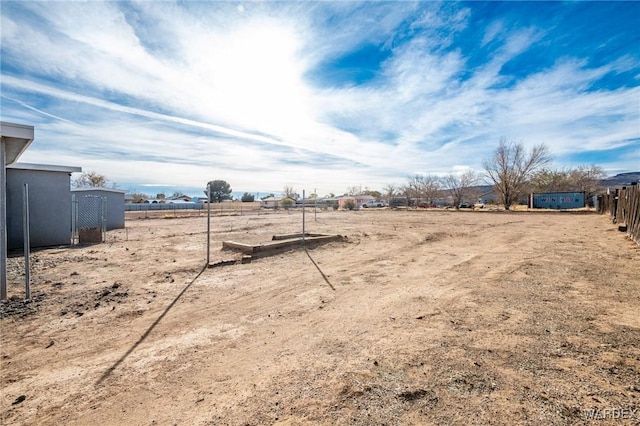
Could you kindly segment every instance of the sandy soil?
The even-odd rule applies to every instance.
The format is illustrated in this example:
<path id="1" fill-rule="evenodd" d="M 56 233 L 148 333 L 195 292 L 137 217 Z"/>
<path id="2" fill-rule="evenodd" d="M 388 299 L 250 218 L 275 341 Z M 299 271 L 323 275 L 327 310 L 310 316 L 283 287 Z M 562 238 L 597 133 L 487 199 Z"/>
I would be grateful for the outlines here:
<path id="1" fill-rule="evenodd" d="M 241 264 L 206 269 L 206 217 L 128 220 L 126 230 L 109 231 L 107 244 L 43 250 L 33 254 L 32 302 L 22 302 L 21 258 L 9 258 L 10 302 L 2 303 L 0 422 L 11 425 L 266 425 L 547 424 L 637 424 L 640 420 L 640 250 L 604 217 L 593 214 L 426 211 L 392 211 L 386 209 L 365 211 L 307 213 L 307 231 L 342 234 L 348 239 L 308 250 L 295 250 Z M 301 231 L 301 214 L 285 213 L 218 217 L 212 218 L 212 261 L 234 258 L 235 254 L 221 251 L 221 241 L 266 242 L 274 235 Z M 590 411 L 608 419 L 594 422 L 584 412 Z"/>

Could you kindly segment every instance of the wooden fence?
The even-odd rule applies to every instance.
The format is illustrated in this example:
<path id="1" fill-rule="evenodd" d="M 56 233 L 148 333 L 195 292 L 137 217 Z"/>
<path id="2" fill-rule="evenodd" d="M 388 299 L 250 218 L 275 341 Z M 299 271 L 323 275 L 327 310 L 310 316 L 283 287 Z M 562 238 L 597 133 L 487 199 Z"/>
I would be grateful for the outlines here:
<path id="1" fill-rule="evenodd" d="M 635 183 L 620 189 L 616 189 L 614 193 L 598 195 L 598 213 L 603 214 L 609 214 L 614 224 L 618 224 L 620 230 L 625 231 L 629 237 L 640 246 L 640 186 Z"/>

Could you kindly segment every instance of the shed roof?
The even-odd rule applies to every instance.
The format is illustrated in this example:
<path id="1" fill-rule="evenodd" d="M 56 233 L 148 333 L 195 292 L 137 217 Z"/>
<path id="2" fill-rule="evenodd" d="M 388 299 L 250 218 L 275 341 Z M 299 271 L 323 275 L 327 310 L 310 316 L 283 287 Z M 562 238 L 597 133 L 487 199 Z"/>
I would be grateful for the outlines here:
<path id="1" fill-rule="evenodd" d="M 108 192 L 124 194 L 128 192 L 129 191 L 114 188 L 94 187 L 88 187 L 86 188 L 72 188 L 71 191 L 74 192 L 93 192 L 97 191 L 104 192 Z"/>

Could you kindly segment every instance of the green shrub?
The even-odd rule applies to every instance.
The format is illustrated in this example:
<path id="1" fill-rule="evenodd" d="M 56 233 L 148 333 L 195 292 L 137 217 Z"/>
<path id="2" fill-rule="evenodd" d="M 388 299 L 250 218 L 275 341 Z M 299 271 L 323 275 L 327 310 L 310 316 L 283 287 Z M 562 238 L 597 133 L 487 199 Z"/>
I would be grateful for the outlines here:
<path id="1" fill-rule="evenodd" d="M 292 207 L 293 203 L 294 202 L 290 199 L 286 198 L 281 201 L 281 203 L 282 207 L 286 210 L 287 210 Z"/>

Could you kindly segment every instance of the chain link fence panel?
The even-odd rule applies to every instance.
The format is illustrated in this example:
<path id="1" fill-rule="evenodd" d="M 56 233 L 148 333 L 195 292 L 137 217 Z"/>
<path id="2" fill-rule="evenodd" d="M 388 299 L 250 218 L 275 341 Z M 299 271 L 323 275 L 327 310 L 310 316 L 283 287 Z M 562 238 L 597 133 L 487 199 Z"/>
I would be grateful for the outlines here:
<path id="1" fill-rule="evenodd" d="M 73 195 L 73 235 L 74 243 L 99 243 L 104 241 L 106 233 L 106 198 L 95 196 L 87 196 L 77 197 Z"/>

